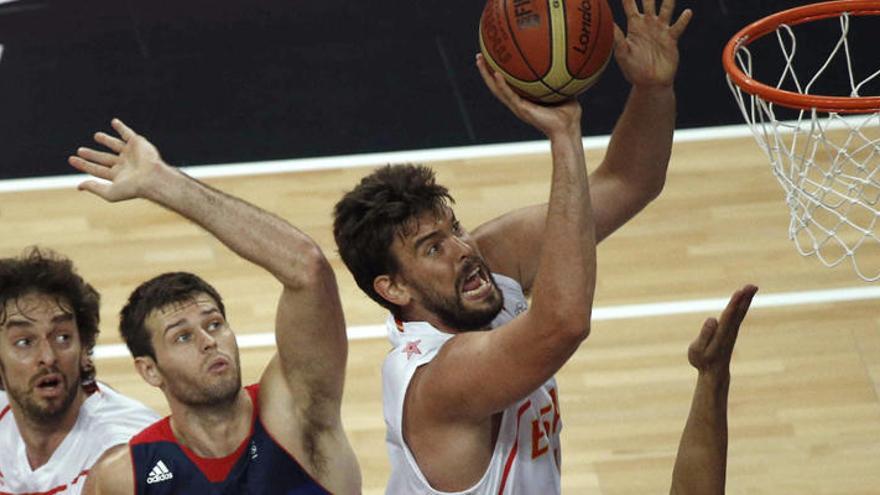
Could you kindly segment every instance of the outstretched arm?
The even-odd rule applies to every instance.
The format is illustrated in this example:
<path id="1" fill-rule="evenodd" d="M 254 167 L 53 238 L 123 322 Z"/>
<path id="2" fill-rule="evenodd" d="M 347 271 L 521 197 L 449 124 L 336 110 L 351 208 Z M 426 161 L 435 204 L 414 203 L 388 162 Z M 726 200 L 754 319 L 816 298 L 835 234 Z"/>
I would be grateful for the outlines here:
<path id="1" fill-rule="evenodd" d="M 591 195 L 595 218 L 597 242 L 605 238 L 640 211 L 659 194 L 664 184 L 670 156 L 675 119 L 675 98 L 673 84 L 679 61 L 677 42 L 692 17 L 692 11 L 686 10 L 672 23 L 675 0 L 663 0 L 658 13 L 654 0 L 643 0 L 644 12 L 640 12 L 634 0 L 622 0 L 627 19 L 627 33 L 615 26 L 615 57 L 618 65 L 632 87 L 628 100 L 612 134 L 606 156 L 590 177 Z M 522 208 L 486 223 L 474 232 L 488 258 L 495 255 L 499 272 L 517 279 L 528 293 L 531 288 L 537 268 L 538 255 L 542 243 L 547 204 Z"/>
<path id="2" fill-rule="evenodd" d="M 94 138 L 110 151 L 81 148 L 68 160 L 72 166 L 103 181 L 87 180 L 78 187 L 111 202 L 143 198 L 169 209 L 203 227 L 238 255 L 264 268 L 283 284 L 276 323 L 277 356 L 266 372 L 278 376 L 292 396 L 294 407 L 315 408 L 316 396 L 320 399 L 322 417 L 332 421 L 338 414 L 342 391 L 347 348 L 343 316 L 332 269 L 314 241 L 284 220 L 253 205 L 203 184 L 164 162 L 154 145 L 115 118 L 111 123 L 119 137 L 100 132 Z"/>
<path id="3" fill-rule="evenodd" d="M 740 326 L 747 312 L 757 287 L 747 286 L 733 294 L 719 321 L 714 318 L 706 320 L 699 335 L 688 349 L 688 360 L 698 371 L 698 377 L 690 411 L 677 454 L 670 493 L 676 495 L 723 495 L 725 490 L 727 451 L 727 408 L 730 379 L 730 363 Z"/>
<path id="4" fill-rule="evenodd" d="M 627 21 L 627 34 L 615 25 L 615 60 L 632 88 L 628 100 L 614 130 L 604 159 L 593 175 L 594 197 L 597 204 L 601 204 L 602 218 L 598 236 L 604 239 L 637 213 L 659 194 L 663 187 L 671 151 L 676 114 L 675 94 L 673 87 L 679 61 L 677 42 L 692 17 L 692 11 L 687 9 L 672 23 L 675 0 L 663 0 L 657 13 L 654 0 L 643 0 L 644 13 L 639 11 L 634 0 L 624 0 L 623 5 Z"/>

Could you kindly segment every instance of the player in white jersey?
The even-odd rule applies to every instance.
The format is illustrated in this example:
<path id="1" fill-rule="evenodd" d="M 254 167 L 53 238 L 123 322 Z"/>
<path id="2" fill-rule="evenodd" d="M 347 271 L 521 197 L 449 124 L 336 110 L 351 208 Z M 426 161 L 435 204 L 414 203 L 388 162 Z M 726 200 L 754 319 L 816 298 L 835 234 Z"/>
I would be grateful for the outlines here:
<path id="1" fill-rule="evenodd" d="M 503 411 L 500 418 L 495 445 L 487 468 L 478 483 L 468 488 L 467 493 L 559 493 L 561 489 L 560 470 L 560 433 L 562 425 L 558 404 L 556 380 L 552 377 L 531 393 Z M 404 439 L 403 416 L 405 398 L 409 382 L 418 368 L 430 362 L 453 335 L 439 330 L 426 322 L 403 322 L 393 317 L 388 317 L 387 328 L 394 349 L 386 358 L 383 369 L 383 401 L 387 430 L 386 438 L 391 464 L 395 467 L 387 489 L 389 494 L 420 493 L 431 493 L 430 486 Z M 490 325 L 495 328 L 507 323 L 528 307 L 521 288 L 515 280 L 500 274 L 493 274 L 494 281 L 503 294 L 504 305 Z"/>
<path id="2" fill-rule="evenodd" d="M 0 445 L 5 446 L 0 451 L 0 493 L 23 494 L 80 494 L 90 468 L 109 447 L 127 443 L 133 435 L 158 419 L 158 415 L 140 403 L 117 392 L 105 384 L 98 382 L 96 390 L 83 401 L 75 423 L 44 465 L 33 470 L 28 460 L 27 447 L 8 406 L 0 410 Z"/>
<path id="3" fill-rule="evenodd" d="M 159 417 L 141 404 L 117 393 L 105 385 L 93 382 L 94 369 L 89 356 L 98 332 L 99 310 L 99 294 L 77 274 L 69 260 L 34 248 L 20 258 L 0 259 L 0 378 L 6 390 L 2 397 L 7 402 L 0 410 L 0 494 L 79 494 L 89 470 L 102 453 L 110 447 L 127 442 L 133 435 Z"/>
<path id="4" fill-rule="evenodd" d="M 431 169 L 409 165 L 383 168 L 367 176 L 335 206 L 334 234 L 341 256 L 362 290 L 391 311 L 394 325 L 389 325 L 393 347 L 383 368 L 385 411 L 392 468 L 388 494 L 492 493 L 559 493 L 559 430 L 561 423 L 553 377 L 588 335 L 595 280 L 595 243 L 615 230 L 656 197 L 664 184 L 675 117 L 673 82 L 678 60 L 676 42 L 691 16 L 688 10 L 672 24 L 673 0 L 665 0 L 657 13 L 653 1 L 644 2 L 646 14 L 639 13 L 634 0 L 624 0 L 629 34 L 617 33 L 616 60 L 633 88 L 602 164 L 587 178 L 581 132 L 581 108 L 576 100 L 545 108 L 517 97 L 498 74 L 491 75 L 480 57 L 476 63 L 488 87 L 515 115 L 549 138 L 553 163 L 549 203 L 511 212 L 468 233 L 457 222 L 447 190 L 435 182 Z M 503 307 L 510 315 L 493 323 Z M 524 294 L 532 294 L 531 308 L 526 309 Z"/>

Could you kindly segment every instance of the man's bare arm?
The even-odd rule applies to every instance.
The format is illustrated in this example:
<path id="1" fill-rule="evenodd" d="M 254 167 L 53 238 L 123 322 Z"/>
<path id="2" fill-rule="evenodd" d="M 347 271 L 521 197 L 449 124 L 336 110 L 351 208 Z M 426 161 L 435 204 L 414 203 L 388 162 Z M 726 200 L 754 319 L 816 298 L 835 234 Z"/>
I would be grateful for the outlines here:
<path id="1" fill-rule="evenodd" d="M 284 379 L 297 407 L 312 407 L 314 396 L 330 405 L 325 412 L 331 414 L 338 409 L 341 399 L 347 348 L 342 314 L 333 273 L 327 261 L 314 241 L 284 220 L 251 204 L 217 190 L 186 175 L 163 161 L 157 149 L 145 138 L 137 134 L 117 119 L 111 122 L 119 137 L 103 133 L 96 133 L 96 141 L 108 148 L 109 152 L 80 148 L 77 155 L 69 159 L 71 166 L 105 181 L 86 181 L 79 187 L 111 202 L 141 197 L 173 211 L 201 226 L 238 255 L 264 268 L 283 284 L 276 327 L 280 371 L 270 375 Z"/>
<path id="2" fill-rule="evenodd" d="M 622 0 L 627 19 L 627 35 L 615 27 L 615 57 L 618 65 L 633 87 L 623 111 L 615 127 L 604 159 L 590 177 L 591 195 L 598 243 L 626 223 L 660 193 L 664 185 L 670 156 L 675 119 L 675 98 L 673 83 L 678 64 L 677 40 L 684 31 L 693 13 L 688 9 L 672 24 L 675 0 L 664 0 L 658 13 L 654 13 L 654 1 L 645 2 L 645 14 L 639 11 L 634 0 Z M 493 269 L 518 280 L 526 292 L 530 292 L 537 266 L 538 254 L 542 243 L 547 204 L 526 207 L 501 216 L 475 230 L 474 235 L 486 257 L 493 261 Z"/>
<path id="3" fill-rule="evenodd" d="M 92 467 L 86 479 L 83 489 L 83 495 L 133 495 L 135 491 L 134 486 L 132 461 L 128 444 L 121 444 L 107 450 Z"/>
<path id="4" fill-rule="evenodd" d="M 553 375 L 573 353 L 588 334 L 595 281 L 595 242 L 588 181 L 580 132 L 581 107 L 575 100 L 553 107 L 546 107 L 527 102 L 515 94 L 498 74 L 491 75 L 480 57 L 477 64 L 488 87 L 519 118 L 540 130 L 550 139 L 553 162 L 550 197 L 545 229 L 546 247 L 540 254 L 540 268 L 535 278 L 535 290 L 530 309 L 497 331 L 462 333 L 444 346 L 439 355 L 414 378 L 407 396 L 408 415 L 430 416 L 442 421 L 482 421 L 532 392 Z"/>
<path id="5" fill-rule="evenodd" d="M 725 489 L 727 450 L 727 408 L 730 379 L 730 364 L 739 329 L 757 289 L 753 286 L 746 286 L 734 294 L 719 320 L 711 318 L 705 322 L 699 335 L 689 348 L 688 356 L 690 363 L 699 371 L 690 411 L 677 454 L 670 493 L 676 495 L 724 495 Z"/>

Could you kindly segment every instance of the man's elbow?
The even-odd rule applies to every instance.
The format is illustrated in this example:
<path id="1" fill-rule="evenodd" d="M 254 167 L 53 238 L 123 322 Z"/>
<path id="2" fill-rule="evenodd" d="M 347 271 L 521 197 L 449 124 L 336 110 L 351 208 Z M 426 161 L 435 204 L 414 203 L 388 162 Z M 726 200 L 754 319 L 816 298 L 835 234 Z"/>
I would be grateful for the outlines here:
<path id="1" fill-rule="evenodd" d="M 654 174 L 642 176 L 635 182 L 636 187 L 638 188 L 639 194 L 643 199 L 644 206 L 648 204 L 657 198 L 662 192 L 665 187 L 667 176 L 665 166 L 662 170 Z"/>
<path id="2" fill-rule="evenodd" d="M 561 308 L 557 311 L 553 311 L 551 315 L 548 315 L 546 321 L 547 327 L 555 337 L 563 340 L 566 345 L 578 347 L 582 342 L 588 338 L 591 329 L 590 316 L 590 311 L 583 309 L 585 308 L 566 310 Z"/>
<path id="3" fill-rule="evenodd" d="M 320 285 L 334 277 L 331 265 L 317 245 L 312 245 L 300 250 L 292 255 L 291 259 L 286 260 L 284 270 L 277 276 L 285 286 L 291 289 L 299 290 Z"/>

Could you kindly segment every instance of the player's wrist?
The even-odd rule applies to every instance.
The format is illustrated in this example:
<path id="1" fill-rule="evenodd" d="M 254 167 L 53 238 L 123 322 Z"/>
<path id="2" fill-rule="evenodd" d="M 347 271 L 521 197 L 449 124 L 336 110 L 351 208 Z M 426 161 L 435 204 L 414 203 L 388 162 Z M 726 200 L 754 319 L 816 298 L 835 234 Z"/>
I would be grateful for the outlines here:
<path id="1" fill-rule="evenodd" d="M 717 368 L 711 368 L 700 370 L 698 379 L 708 385 L 714 388 L 723 388 L 729 386 L 731 376 L 729 367 Z"/>
<path id="2" fill-rule="evenodd" d="M 173 196 L 178 184 L 182 181 L 187 180 L 187 177 L 175 167 L 169 165 L 159 158 L 149 164 L 149 170 L 145 175 L 145 180 L 137 187 L 136 191 L 138 197 L 160 204 L 166 204 L 166 200 L 169 196 Z"/>
<path id="3" fill-rule="evenodd" d="M 548 128 L 544 132 L 547 137 L 551 142 L 551 144 L 559 142 L 579 141 L 582 137 L 580 116 L 578 113 L 578 118 L 572 120 L 553 127 Z"/>
<path id="4" fill-rule="evenodd" d="M 670 81 L 667 83 L 637 83 L 632 85 L 631 94 L 637 97 L 656 99 L 675 99 L 674 81 Z"/>

